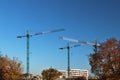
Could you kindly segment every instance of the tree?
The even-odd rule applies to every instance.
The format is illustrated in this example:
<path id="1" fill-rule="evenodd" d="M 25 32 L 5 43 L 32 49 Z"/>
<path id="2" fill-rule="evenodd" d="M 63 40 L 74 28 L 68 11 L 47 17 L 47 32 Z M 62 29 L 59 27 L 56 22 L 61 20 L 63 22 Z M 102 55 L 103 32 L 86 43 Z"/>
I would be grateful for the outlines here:
<path id="1" fill-rule="evenodd" d="M 91 66 L 91 71 L 102 78 L 102 80 L 109 78 L 120 78 L 120 41 L 116 40 L 118 39 L 112 38 L 110 40 L 109 38 L 106 42 L 102 43 L 100 47 L 98 47 L 98 52 L 94 53 L 89 55 L 89 62 Z"/>
<path id="2" fill-rule="evenodd" d="M 60 72 L 55 69 L 51 68 L 48 69 L 44 70 L 43 69 L 42 74 L 43 80 L 55 80 L 62 74 Z"/>
<path id="3" fill-rule="evenodd" d="M 22 70 L 21 63 L 22 65 L 21 60 L 20 62 L 17 58 L 13 58 L 13 60 L 9 58 L 7 57 L 9 56 L 5 56 L 5 57 L 1 55 L 0 56 L 0 80 L 22 80 Z"/>

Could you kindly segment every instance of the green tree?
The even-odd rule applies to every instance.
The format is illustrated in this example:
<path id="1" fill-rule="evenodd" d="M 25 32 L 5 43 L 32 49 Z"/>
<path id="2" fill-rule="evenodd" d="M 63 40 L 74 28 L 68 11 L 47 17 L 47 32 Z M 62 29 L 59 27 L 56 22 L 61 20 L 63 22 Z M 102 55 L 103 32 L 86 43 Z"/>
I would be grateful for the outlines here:
<path id="1" fill-rule="evenodd" d="M 62 74 L 60 72 L 55 69 L 51 68 L 48 69 L 44 70 L 43 69 L 42 74 L 43 80 L 55 80 Z"/>
<path id="2" fill-rule="evenodd" d="M 8 56 L 4 56 L 0 55 L 0 80 L 21 80 L 22 78 L 22 73 L 23 69 L 22 71 L 22 65 L 21 60 L 20 62 L 17 58 L 13 58 L 13 59 L 8 58 Z"/>
<path id="3" fill-rule="evenodd" d="M 89 57 L 89 62 L 91 66 L 91 71 L 97 75 L 100 76 L 101 79 L 104 80 L 109 79 L 107 78 L 120 78 L 120 41 L 116 40 L 118 39 L 112 38 L 110 40 L 109 38 L 106 42 L 102 43 L 100 47 L 98 47 L 98 51 L 95 53 L 90 54 Z M 117 80 L 119 79 L 115 79 Z"/>

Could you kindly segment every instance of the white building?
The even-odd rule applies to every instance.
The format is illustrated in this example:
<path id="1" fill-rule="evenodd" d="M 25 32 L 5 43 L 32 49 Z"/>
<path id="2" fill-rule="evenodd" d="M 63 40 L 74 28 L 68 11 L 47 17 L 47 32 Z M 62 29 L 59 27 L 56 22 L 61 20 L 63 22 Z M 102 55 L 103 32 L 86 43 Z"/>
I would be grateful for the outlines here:
<path id="1" fill-rule="evenodd" d="M 85 77 L 86 79 L 87 80 L 88 80 L 88 70 L 75 69 L 71 69 L 70 72 L 70 77 L 72 78 Z M 63 78 L 67 78 L 68 77 L 67 74 L 67 70 L 59 70 L 62 74 L 63 75 L 59 77 Z"/>
<path id="2" fill-rule="evenodd" d="M 65 70 L 58 70 L 63 74 L 59 77 L 62 78 L 67 78 L 67 71 Z"/>

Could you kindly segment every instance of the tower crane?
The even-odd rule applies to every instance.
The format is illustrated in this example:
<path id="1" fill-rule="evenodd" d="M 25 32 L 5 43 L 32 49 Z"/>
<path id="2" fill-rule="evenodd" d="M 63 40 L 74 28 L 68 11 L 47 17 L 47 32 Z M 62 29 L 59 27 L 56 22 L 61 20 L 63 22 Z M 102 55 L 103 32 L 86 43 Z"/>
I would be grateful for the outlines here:
<path id="1" fill-rule="evenodd" d="M 95 48 L 94 49 L 95 53 L 97 53 L 97 47 L 101 45 L 96 41 L 95 42 L 95 43 L 90 42 L 82 41 L 79 40 L 66 37 L 62 37 L 64 36 L 60 37 L 61 39 L 73 42 L 77 43 L 81 43 L 80 44 L 72 46 L 67 45 L 69 46 L 61 48 L 59 48 L 63 50 L 64 49 L 68 49 L 68 79 L 70 76 L 70 62 L 69 58 L 70 60 L 70 54 L 69 56 L 70 50 L 70 48 L 77 47 L 77 46 L 81 46 L 82 44 L 91 45 Z"/>
<path id="2" fill-rule="evenodd" d="M 97 40 L 93 43 L 94 42 L 81 41 L 79 40 L 66 37 L 62 37 L 64 36 L 60 37 L 61 39 L 73 42 L 84 44 L 88 45 L 92 45 L 94 48 L 94 52 L 97 53 L 97 47 L 100 46 L 100 43 L 97 42 Z"/>
<path id="3" fill-rule="evenodd" d="M 27 41 L 27 48 L 26 46 L 27 50 L 27 69 L 26 67 L 27 71 L 26 74 L 27 72 L 27 80 L 31 79 L 30 78 L 29 73 L 29 41 L 30 37 L 40 35 L 51 33 L 55 32 L 64 31 L 64 29 L 57 29 L 55 30 L 51 30 L 43 32 L 41 32 L 33 34 L 29 34 L 28 30 L 27 33 L 27 34 L 19 36 L 16 37 L 18 38 L 22 38 L 26 37 Z"/>
<path id="4" fill-rule="evenodd" d="M 59 49 L 64 50 L 62 49 L 67 49 L 68 53 L 67 55 L 68 57 L 68 62 L 67 73 L 69 79 L 70 77 L 70 49 L 76 47 L 81 46 L 81 44 L 77 44 L 77 45 L 70 46 L 68 42 L 68 46 L 59 48 Z"/>

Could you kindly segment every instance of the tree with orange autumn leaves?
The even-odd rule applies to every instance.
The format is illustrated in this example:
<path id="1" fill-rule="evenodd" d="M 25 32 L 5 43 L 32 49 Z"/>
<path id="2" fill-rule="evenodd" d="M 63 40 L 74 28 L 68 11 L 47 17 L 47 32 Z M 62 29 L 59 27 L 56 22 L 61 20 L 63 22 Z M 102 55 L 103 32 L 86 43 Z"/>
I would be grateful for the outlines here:
<path id="1" fill-rule="evenodd" d="M 120 79 L 120 41 L 116 40 L 118 39 L 112 38 L 110 39 L 109 39 L 105 42 L 100 45 L 102 46 L 99 46 L 97 50 L 99 50 L 95 53 L 93 53 L 89 55 L 89 62 L 91 67 L 91 71 L 100 77 L 101 80 L 107 80 L 109 77 L 109 80 L 111 79 L 115 79 L 116 80 Z"/>
<path id="2" fill-rule="evenodd" d="M 22 80 L 22 65 L 20 64 L 22 64 L 17 58 L 13 58 L 12 61 L 9 57 L 8 59 L 8 56 L 4 56 L 0 55 L 0 80 Z"/>
<path id="3" fill-rule="evenodd" d="M 57 77 L 58 79 L 61 74 L 62 76 L 62 73 L 57 70 L 53 68 L 48 68 L 50 69 L 43 70 L 42 73 L 43 80 L 57 80 Z"/>

